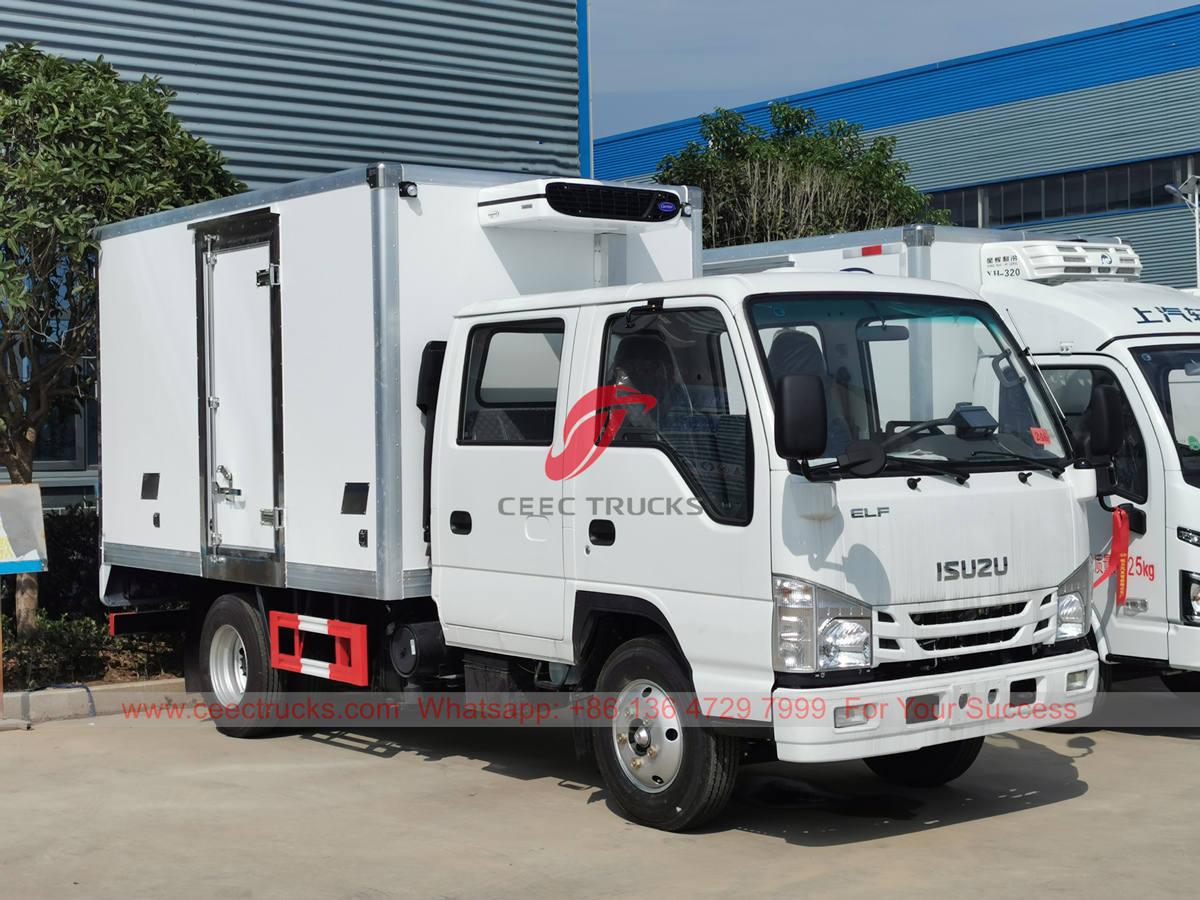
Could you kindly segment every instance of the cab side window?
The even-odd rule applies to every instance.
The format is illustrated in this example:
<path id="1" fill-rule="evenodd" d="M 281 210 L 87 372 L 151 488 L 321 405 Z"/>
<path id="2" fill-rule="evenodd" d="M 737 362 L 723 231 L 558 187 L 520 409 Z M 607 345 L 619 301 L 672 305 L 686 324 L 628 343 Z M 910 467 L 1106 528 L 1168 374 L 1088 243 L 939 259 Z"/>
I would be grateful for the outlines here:
<path id="1" fill-rule="evenodd" d="M 459 444 L 548 446 L 552 443 L 564 330 L 562 319 L 479 325 L 470 333 L 459 426 Z"/>
<path id="2" fill-rule="evenodd" d="M 653 404 L 631 402 L 622 409 L 624 416 L 609 453 L 622 446 L 653 446 L 663 451 L 675 464 L 711 518 L 729 524 L 746 524 L 750 519 L 750 492 L 751 448 L 746 399 L 724 319 L 716 309 L 671 310 L 627 319 L 624 313 L 609 319 L 605 333 L 601 384 L 621 386 L 653 399 Z"/>
<path id="3" fill-rule="evenodd" d="M 1136 502 L 1145 502 L 1148 494 L 1148 474 L 1146 456 L 1146 447 L 1127 397 L 1113 373 L 1101 367 L 1058 368 L 1054 367 L 1043 370 L 1054 397 L 1063 413 L 1075 448 L 1086 451 L 1086 426 L 1093 387 L 1108 385 L 1115 387 L 1120 396 L 1124 437 L 1113 458 L 1116 486 L 1121 495 Z"/>

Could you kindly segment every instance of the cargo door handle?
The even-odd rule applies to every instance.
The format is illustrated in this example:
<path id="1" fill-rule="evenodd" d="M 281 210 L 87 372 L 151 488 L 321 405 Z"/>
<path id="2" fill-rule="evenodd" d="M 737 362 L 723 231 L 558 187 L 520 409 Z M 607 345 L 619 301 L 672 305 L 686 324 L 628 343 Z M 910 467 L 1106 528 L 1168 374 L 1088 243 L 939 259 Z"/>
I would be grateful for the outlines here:
<path id="1" fill-rule="evenodd" d="M 609 520 L 596 519 L 591 521 L 588 531 L 589 540 L 591 544 L 599 546 L 610 546 L 614 544 L 615 540 L 615 526 L 613 522 Z"/>
<path id="2" fill-rule="evenodd" d="M 472 518 L 469 512 L 458 510 L 450 513 L 450 526 L 452 533 L 456 534 L 465 535 L 470 533 L 472 529 Z"/>

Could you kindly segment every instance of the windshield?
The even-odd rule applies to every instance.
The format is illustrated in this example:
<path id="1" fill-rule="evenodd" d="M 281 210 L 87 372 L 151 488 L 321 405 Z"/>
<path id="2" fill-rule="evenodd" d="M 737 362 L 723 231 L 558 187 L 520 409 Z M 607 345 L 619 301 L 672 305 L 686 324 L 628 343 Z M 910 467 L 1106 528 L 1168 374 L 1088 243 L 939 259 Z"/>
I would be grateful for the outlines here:
<path id="1" fill-rule="evenodd" d="M 1064 465 L 1065 447 L 1058 424 L 1018 351 L 987 305 L 966 301 L 905 295 L 843 294 L 769 294 L 750 298 L 747 309 L 771 384 L 777 389 L 784 375 L 817 375 L 825 383 L 829 433 L 822 459 L 837 458 L 852 441 L 871 441 L 886 451 L 890 472 L 903 467 L 904 461 L 932 463 L 965 471 L 1014 466 L 1022 461 Z"/>
<path id="2" fill-rule="evenodd" d="M 1190 484 L 1200 487 L 1200 346 L 1162 346 L 1136 349 L 1131 351 L 1149 385 L 1173 438 L 1184 478 Z"/>

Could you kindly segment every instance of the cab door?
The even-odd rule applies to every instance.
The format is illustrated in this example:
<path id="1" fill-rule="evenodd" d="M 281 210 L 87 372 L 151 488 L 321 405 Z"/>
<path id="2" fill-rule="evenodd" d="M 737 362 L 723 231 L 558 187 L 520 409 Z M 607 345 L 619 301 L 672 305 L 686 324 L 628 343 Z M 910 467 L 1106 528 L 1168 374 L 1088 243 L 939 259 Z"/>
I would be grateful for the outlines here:
<path id="1" fill-rule="evenodd" d="M 519 638 L 561 640 L 564 630 L 562 487 L 546 475 L 546 460 L 562 411 L 577 316 L 575 309 L 471 319 L 466 340 L 453 342 L 457 356 L 448 357 L 438 417 L 439 445 L 434 468 L 431 525 L 435 596 L 448 637 L 459 643 L 500 650 L 534 652 L 534 647 Z"/>
<path id="2" fill-rule="evenodd" d="M 1093 601 L 1110 655 L 1164 661 L 1168 654 L 1167 599 L 1171 589 L 1167 575 L 1165 537 L 1165 493 L 1163 460 L 1149 413 L 1128 370 L 1113 358 L 1084 354 L 1071 356 L 1070 362 L 1041 362 L 1041 367 L 1070 428 L 1077 449 L 1081 445 L 1093 386 L 1114 385 L 1121 395 L 1125 438 L 1113 458 L 1117 494 L 1089 505 L 1088 518 L 1094 581 L 1105 571 L 1112 539 L 1112 506 L 1128 504 L 1146 513 L 1146 534 L 1131 534 L 1127 570 L 1127 600 L 1121 607 L 1116 604 L 1116 577 L 1109 578 L 1093 590 Z"/>
<path id="3" fill-rule="evenodd" d="M 567 437 L 585 438 L 590 452 L 573 454 L 565 443 L 560 452 L 571 460 L 563 475 L 566 497 L 572 511 L 567 532 L 568 588 L 575 635 L 598 608 L 631 611 L 667 624 L 688 660 L 698 691 L 709 685 L 760 685 L 770 623 L 770 511 L 766 485 L 766 448 L 746 355 L 726 305 L 707 297 L 669 299 L 654 313 L 642 302 L 590 308 L 580 326 L 571 398 L 577 406 L 567 422 L 585 421 Z"/>

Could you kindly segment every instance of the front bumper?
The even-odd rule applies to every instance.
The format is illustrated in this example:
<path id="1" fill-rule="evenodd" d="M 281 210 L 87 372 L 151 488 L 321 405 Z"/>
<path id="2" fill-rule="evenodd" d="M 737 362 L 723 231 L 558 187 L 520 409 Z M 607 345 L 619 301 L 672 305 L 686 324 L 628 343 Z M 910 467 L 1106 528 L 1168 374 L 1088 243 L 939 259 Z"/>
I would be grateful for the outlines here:
<path id="1" fill-rule="evenodd" d="M 1066 724 L 1091 713 L 1097 691 L 1098 659 L 1095 651 L 1088 650 L 985 668 L 872 683 L 800 690 L 778 687 L 772 694 L 773 731 L 779 760 L 791 762 L 823 762 L 865 758 L 904 752 L 936 744 L 1027 728 Z M 867 707 L 873 712 L 863 723 L 835 727 L 836 710 Z M 1087 672 L 1084 686 L 1067 692 L 1068 673 Z"/>

